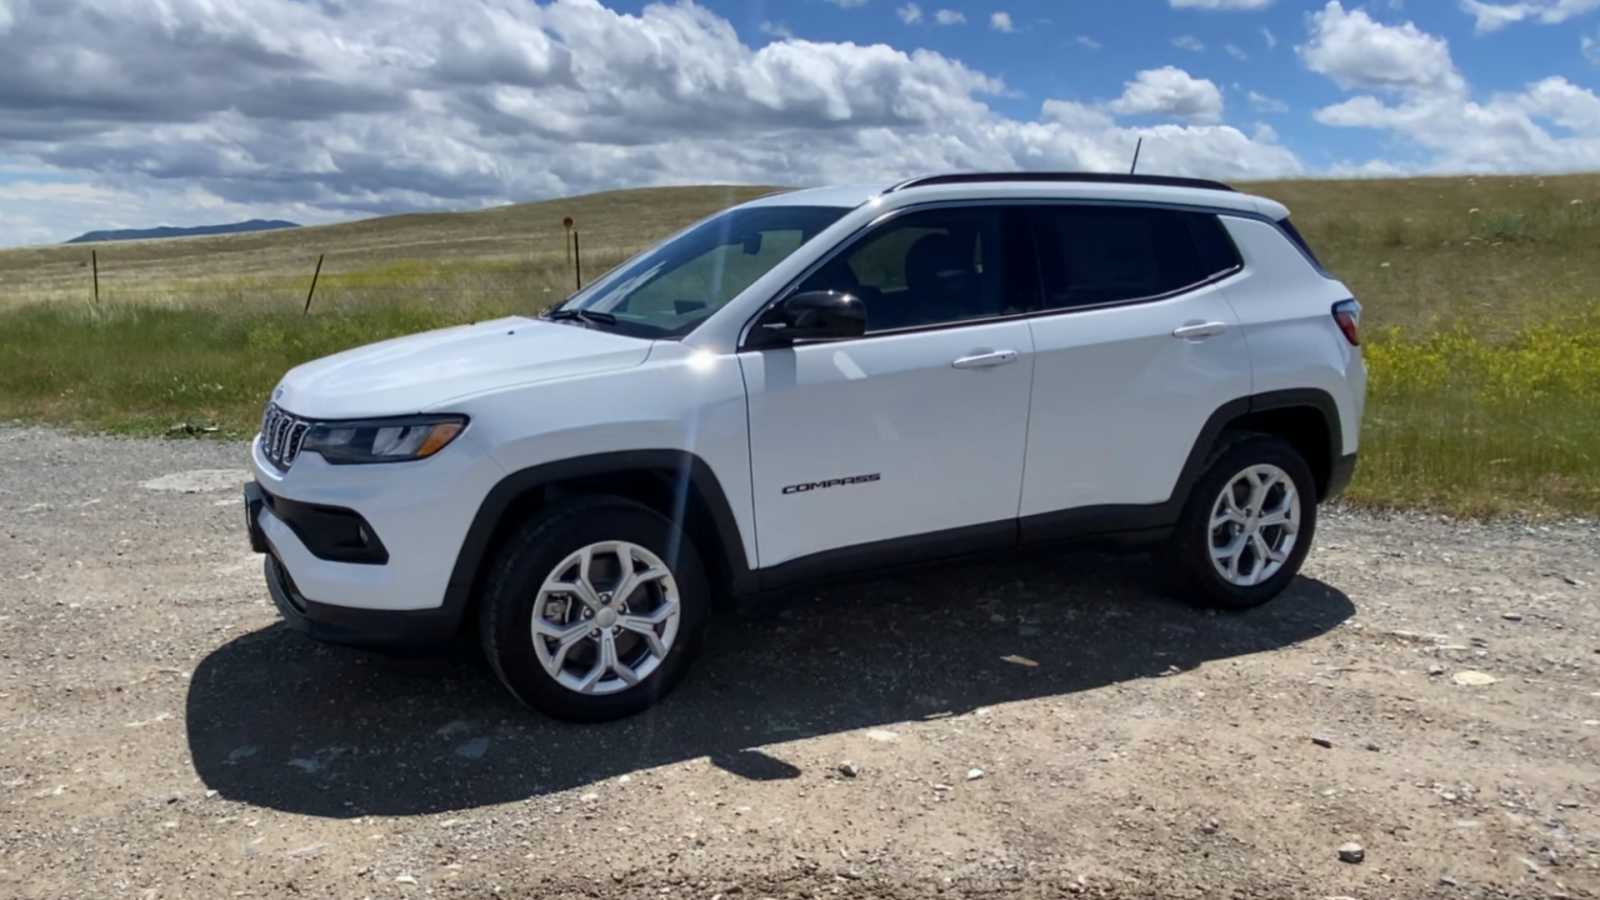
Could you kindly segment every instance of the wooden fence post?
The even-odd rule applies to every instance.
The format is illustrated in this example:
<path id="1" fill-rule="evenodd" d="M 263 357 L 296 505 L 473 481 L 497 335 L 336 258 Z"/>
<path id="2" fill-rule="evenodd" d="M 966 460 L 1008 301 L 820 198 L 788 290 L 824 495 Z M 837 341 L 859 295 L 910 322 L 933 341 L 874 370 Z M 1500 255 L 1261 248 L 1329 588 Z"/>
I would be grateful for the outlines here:
<path id="1" fill-rule="evenodd" d="M 579 240 L 579 233 L 575 228 L 572 234 L 576 289 L 581 290 L 583 285 L 581 271 L 581 252 Z"/>
<path id="2" fill-rule="evenodd" d="M 93 276 L 93 293 L 94 303 L 98 306 L 100 295 L 98 281 L 98 273 L 97 252 L 91 248 L 91 261 Z"/>
<path id="3" fill-rule="evenodd" d="M 318 258 L 308 292 L 303 312 L 303 316 L 309 314 L 315 290 L 322 266 L 324 258 L 324 254 L 319 254 Z"/>

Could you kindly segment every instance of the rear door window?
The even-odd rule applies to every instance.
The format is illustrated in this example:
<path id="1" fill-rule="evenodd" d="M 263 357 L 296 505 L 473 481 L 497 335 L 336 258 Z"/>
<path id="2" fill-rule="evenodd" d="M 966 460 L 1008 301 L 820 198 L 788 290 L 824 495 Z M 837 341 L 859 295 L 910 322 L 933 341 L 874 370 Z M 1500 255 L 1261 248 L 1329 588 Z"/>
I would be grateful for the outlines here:
<path id="1" fill-rule="evenodd" d="M 1033 220 L 1047 309 L 1070 309 L 1133 301 L 1168 295 L 1205 282 L 1240 266 L 1239 254 L 1215 214 L 1129 206 L 1069 205 L 1037 208 Z"/>

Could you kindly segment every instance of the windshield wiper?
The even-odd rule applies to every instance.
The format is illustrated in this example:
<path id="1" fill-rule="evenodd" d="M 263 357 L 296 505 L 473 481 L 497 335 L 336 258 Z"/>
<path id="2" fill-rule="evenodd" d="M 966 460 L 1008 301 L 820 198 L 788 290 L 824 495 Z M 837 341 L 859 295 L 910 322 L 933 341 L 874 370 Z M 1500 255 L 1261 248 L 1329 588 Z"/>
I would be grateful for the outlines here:
<path id="1" fill-rule="evenodd" d="M 615 316 L 609 313 L 579 308 L 581 309 L 560 309 L 554 310 L 547 314 L 547 318 L 552 321 L 571 321 L 576 320 L 600 325 L 612 326 L 618 324 Z"/>

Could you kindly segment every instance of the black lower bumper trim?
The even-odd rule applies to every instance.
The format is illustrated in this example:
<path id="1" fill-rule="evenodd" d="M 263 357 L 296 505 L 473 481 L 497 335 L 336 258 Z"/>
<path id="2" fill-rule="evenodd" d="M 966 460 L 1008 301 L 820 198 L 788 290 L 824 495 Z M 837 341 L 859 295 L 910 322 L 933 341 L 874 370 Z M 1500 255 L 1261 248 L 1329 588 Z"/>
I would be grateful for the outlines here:
<path id="1" fill-rule="evenodd" d="M 265 494 L 258 484 L 252 481 L 245 484 L 243 490 L 247 529 L 251 550 L 256 553 L 269 553 L 269 546 L 259 524 L 259 515 L 265 503 Z"/>
<path id="2" fill-rule="evenodd" d="M 452 642 L 459 629 L 460 618 L 443 609 L 403 611 L 361 609 L 324 604 L 309 600 L 300 594 L 287 570 L 269 549 L 265 561 L 265 576 L 270 594 L 281 615 L 289 626 L 315 639 L 330 643 L 369 648 L 405 650 L 441 649 Z"/>
<path id="3" fill-rule="evenodd" d="M 1358 454 L 1354 453 L 1343 456 L 1335 461 L 1331 468 L 1328 484 L 1324 493 L 1323 500 L 1330 500 L 1340 495 L 1347 489 L 1353 478 L 1357 467 Z"/>
<path id="4" fill-rule="evenodd" d="M 369 565 L 383 565 L 389 561 L 389 553 L 369 523 L 357 512 L 344 508 L 289 500 L 266 491 L 256 484 L 257 494 L 260 501 L 299 538 L 308 551 L 318 558 L 334 562 Z"/>

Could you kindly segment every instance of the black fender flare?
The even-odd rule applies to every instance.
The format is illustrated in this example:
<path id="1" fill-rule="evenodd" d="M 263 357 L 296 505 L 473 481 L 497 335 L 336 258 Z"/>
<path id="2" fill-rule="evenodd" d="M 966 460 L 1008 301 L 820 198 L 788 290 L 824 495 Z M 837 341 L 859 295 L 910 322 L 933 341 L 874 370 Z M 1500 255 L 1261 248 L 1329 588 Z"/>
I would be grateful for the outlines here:
<path id="1" fill-rule="evenodd" d="M 1341 469 L 1342 433 L 1337 405 L 1331 395 L 1321 389 L 1291 389 L 1241 397 L 1223 404 L 1209 416 L 1198 433 L 1168 499 L 1159 503 L 1091 506 L 1030 515 L 1019 519 L 1019 542 L 1025 545 L 1114 535 L 1138 542 L 1158 538 L 1178 522 L 1195 486 L 1229 426 L 1250 414 L 1307 407 L 1320 413 L 1330 438 L 1329 459 L 1335 464 L 1329 487 L 1341 487 L 1340 480 L 1348 481 L 1353 458 Z"/>
<path id="2" fill-rule="evenodd" d="M 1267 392 L 1233 400 L 1214 411 L 1204 424 L 1181 471 L 1173 492 L 1166 505 L 1176 520 L 1188 498 L 1191 489 L 1203 474 L 1205 465 L 1220 441 L 1222 433 L 1234 422 L 1250 414 L 1297 408 L 1312 408 L 1320 414 L 1326 428 L 1329 443 L 1327 459 L 1336 466 L 1344 456 L 1342 426 L 1337 403 L 1327 391 L 1314 388 L 1301 388 Z"/>
<path id="3" fill-rule="evenodd" d="M 458 625 L 471 604 L 481 570 L 508 513 L 521 498 L 536 490 L 574 480 L 600 476 L 645 473 L 665 478 L 681 511 L 692 500 L 707 514 L 720 547 L 700 548 L 703 553 L 720 552 L 733 593 L 746 591 L 755 583 L 738 524 L 718 477 L 708 463 L 692 452 L 673 449 L 651 449 L 608 452 L 558 460 L 507 473 L 486 495 L 466 533 L 446 587 L 443 609 Z"/>

